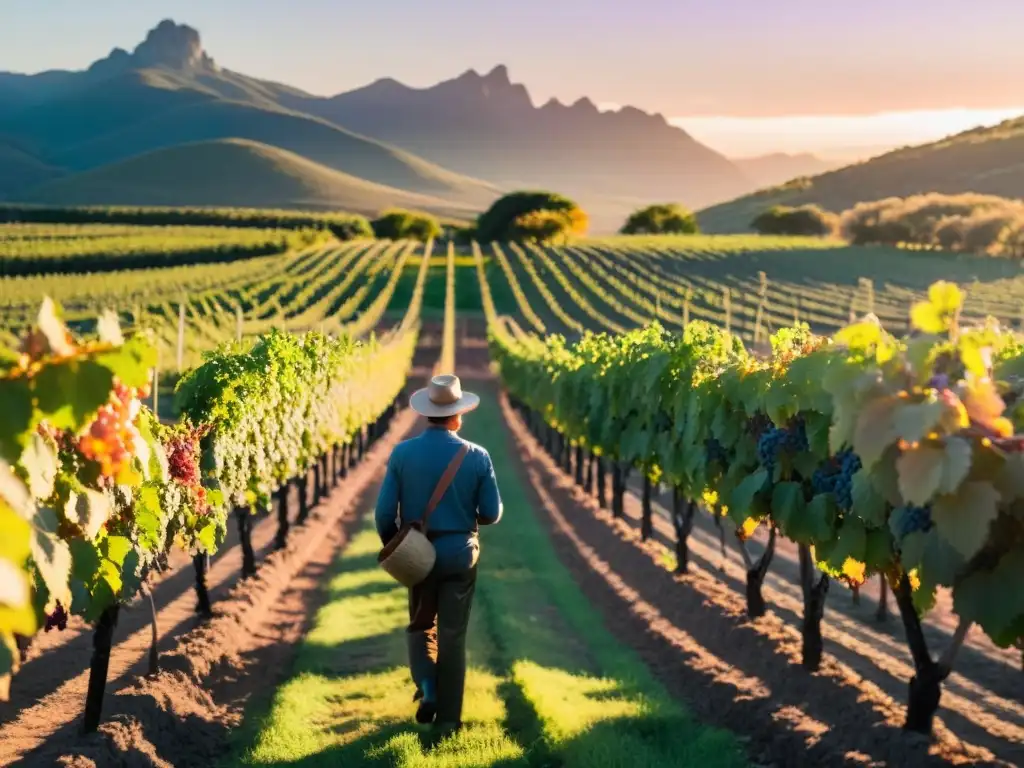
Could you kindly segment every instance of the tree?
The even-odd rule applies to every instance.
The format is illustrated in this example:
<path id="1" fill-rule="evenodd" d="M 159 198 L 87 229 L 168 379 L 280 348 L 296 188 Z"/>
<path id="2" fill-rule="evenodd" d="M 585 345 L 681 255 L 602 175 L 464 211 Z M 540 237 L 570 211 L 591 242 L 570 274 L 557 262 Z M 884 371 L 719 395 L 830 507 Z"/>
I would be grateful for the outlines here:
<path id="1" fill-rule="evenodd" d="M 573 220 L 570 212 L 544 210 L 531 212 L 520 216 L 515 219 L 510 230 L 514 238 L 518 240 L 527 240 L 542 243 L 549 243 L 559 240 L 564 240 L 572 233 L 573 225 Z"/>
<path id="2" fill-rule="evenodd" d="M 377 238 L 394 240 L 409 239 L 421 240 L 425 242 L 442 234 L 442 228 L 437 218 L 428 214 L 400 209 L 389 209 L 381 214 L 372 224 L 373 231 Z"/>
<path id="3" fill-rule="evenodd" d="M 620 232 L 625 235 L 688 234 L 696 234 L 699 230 L 696 218 L 692 212 L 675 203 L 650 205 L 633 212 L 629 217 Z"/>
<path id="4" fill-rule="evenodd" d="M 477 237 L 481 242 L 505 241 L 517 238 L 515 222 L 522 217 L 532 213 L 544 211 L 560 213 L 566 218 L 568 229 L 565 235 L 582 235 L 587 231 L 589 220 L 585 212 L 572 200 L 556 193 L 541 191 L 517 191 L 504 196 L 493 203 L 489 209 L 477 218 Z"/>
<path id="5" fill-rule="evenodd" d="M 829 236 L 836 230 L 837 216 L 814 205 L 804 205 L 799 207 L 781 206 L 774 206 L 756 217 L 750 226 L 759 233 L 765 235 L 819 236 Z"/>

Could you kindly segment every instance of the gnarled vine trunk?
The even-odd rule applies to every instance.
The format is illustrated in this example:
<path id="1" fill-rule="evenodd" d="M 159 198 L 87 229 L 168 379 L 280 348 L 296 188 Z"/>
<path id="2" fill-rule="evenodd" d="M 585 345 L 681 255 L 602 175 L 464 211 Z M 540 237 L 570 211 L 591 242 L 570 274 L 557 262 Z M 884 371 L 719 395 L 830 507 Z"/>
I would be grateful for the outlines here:
<path id="1" fill-rule="evenodd" d="M 202 616 L 206 618 L 211 617 L 213 613 L 206 580 L 209 563 L 209 555 L 204 553 L 193 556 L 193 565 L 196 575 L 195 588 L 197 596 L 197 612 Z"/>
<path id="2" fill-rule="evenodd" d="M 653 533 L 652 485 L 651 480 L 646 470 L 643 473 L 642 500 L 641 533 L 641 540 L 646 541 L 652 537 Z"/>
<path id="3" fill-rule="evenodd" d="M 762 617 L 766 612 L 766 605 L 763 595 L 763 584 L 775 552 L 777 534 L 774 525 L 770 529 L 768 545 L 756 564 L 748 565 L 746 577 L 746 593 L 747 613 L 750 618 Z M 741 550 L 746 561 L 746 551 L 741 540 Z"/>
<path id="4" fill-rule="evenodd" d="M 277 515 L 278 525 L 275 540 L 275 548 L 280 550 L 286 547 L 290 527 L 289 518 L 289 500 L 290 482 L 285 482 L 279 489 L 277 495 Z"/>
<path id="5" fill-rule="evenodd" d="M 828 576 L 823 573 L 816 573 L 810 551 L 810 546 L 800 543 L 798 550 L 804 610 L 801 629 L 802 641 L 802 667 L 812 671 L 819 669 L 823 652 L 823 644 L 821 626 L 829 584 Z"/>
<path id="6" fill-rule="evenodd" d="M 255 555 L 251 539 L 251 513 L 249 507 L 238 507 L 234 511 L 242 552 L 242 564 L 241 575 L 243 579 L 249 578 L 255 575 L 256 571 Z"/>
<path id="7" fill-rule="evenodd" d="M 692 531 L 696 507 L 696 503 L 685 499 L 681 490 L 674 486 L 672 490 L 672 519 L 676 537 L 676 554 L 677 558 L 676 573 L 681 574 L 688 572 L 689 564 L 688 538 Z"/>
<path id="8" fill-rule="evenodd" d="M 585 467 L 584 454 L 584 449 L 582 444 L 578 444 L 575 449 L 575 482 L 577 486 L 584 487 L 584 471 Z"/>
<path id="9" fill-rule="evenodd" d="M 606 478 L 606 464 L 603 457 L 597 457 L 597 489 L 596 491 L 599 508 L 603 509 L 607 509 Z"/>
<path id="10" fill-rule="evenodd" d="M 114 630 L 117 623 L 120 605 L 114 604 L 102 612 L 94 630 L 93 639 L 93 651 L 91 659 L 83 722 L 83 733 L 95 733 L 100 723 Z"/>

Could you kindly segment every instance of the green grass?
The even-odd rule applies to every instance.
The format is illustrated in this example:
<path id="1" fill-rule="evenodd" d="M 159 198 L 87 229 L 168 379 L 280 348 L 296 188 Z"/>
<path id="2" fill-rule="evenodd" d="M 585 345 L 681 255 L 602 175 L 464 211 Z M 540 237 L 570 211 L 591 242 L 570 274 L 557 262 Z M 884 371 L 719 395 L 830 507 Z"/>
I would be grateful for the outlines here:
<path id="1" fill-rule="evenodd" d="M 327 584 L 328 600 L 299 649 L 292 677 L 278 689 L 266 716 L 249 720 L 239 734 L 237 763 L 255 766 L 523 766 L 625 766 L 722 768 L 746 764 L 731 734 L 702 726 L 664 692 L 635 654 L 615 641 L 559 562 L 515 472 L 503 435 L 500 413 L 492 396 L 486 394 L 481 408 L 467 420 L 466 437 L 488 440 L 507 510 L 500 526 L 485 531 L 476 601 L 471 622 L 464 732 L 435 744 L 430 729 L 413 724 L 412 686 L 405 664 L 406 595 L 376 565 L 377 538 L 368 530 L 359 535 L 334 565 Z"/>

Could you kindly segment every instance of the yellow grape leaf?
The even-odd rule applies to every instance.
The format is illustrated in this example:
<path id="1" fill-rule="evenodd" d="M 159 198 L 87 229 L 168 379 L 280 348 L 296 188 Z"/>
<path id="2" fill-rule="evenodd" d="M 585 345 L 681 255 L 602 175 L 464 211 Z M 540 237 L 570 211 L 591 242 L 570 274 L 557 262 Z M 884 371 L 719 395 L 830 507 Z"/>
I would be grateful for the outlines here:
<path id="1" fill-rule="evenodd" d="M 879 342 L 882 338 L 883 331 L 877 318 L 872 318 L 847 326 L 836 333 L 834 341 L 854 349 L 865 349 Z"/>
<path id="2" fill-rule="evenodd" d="M 928 300 L 940 312 L 947 314 L 953 314 L 960 309 L 963 303 L 963 293 L 955 283 L 944 281 L 938 281 L 929 287 Z"/>
<path id="3" fill-rule="evenodd" d="M 894 424 L 898 438 L 913 443 L 919 442 L 935 430 L 941 419 L 945 409 L 943 404 L 937 400 L 927 400 L 919 403 L 909 403 L 897 409 L 894 415 Z"/>
<path id="4" fill-rule="evenodd" d="M 942 431 L 952 433 L 970 427 L 970 418 L 962 401 L 952 390 L 946 389 L 939 393 L 938 400 L 943 409 L 942 415 L 939 425 Z"/>
<path id="5" fill-rule="evenodd" d="M 936 500 L 932 507 L 932 519 L 940 535 L 962 555 L 967 559 L 973 557 L 985 544 L 988 538 L 991 525 L 998 513 L 999 493 L 992 484 L 983 482 L 969 482 L 963 484 L 956 493 L 943 496 Z"/>
<path id="6" fill-rule="evenodd" d="M 935 306 L 929 301 L 914 303 L 911 312 L 911 322 L 914 328 L 928 334 L 939 334 L 948 330 L 948 322 Z"/>
<path id="7" fill-rule="evenodd" d="M 975 334 L 964 334 L 958 339 L 957 348 L 961 361 L 968 372 L 976 376 L 987 376 L 991 368 L 991 349 L 984 339 Z"/>
<path id="8" fill-rule="evenodd" d="M 905 402 L 896 396 L 885 396 L 868 402 L 859 415 L 854 433 L 853 446 L 855 451 L 860 457 L 864 466 L 870 468 L 877 462 L 887 447 L 897 441 L 899 437 L 895 424 L 895 411 Z"/>
<path id="9" fill-rule="evenodd" d="M 741 540 L 745 541 L 751 537 L 759 526 L 759 521 L 753 518 L 747 518 L 739 528 L 738 527 L 737 534 Z"/>
<path id="10" fill-rule="evenodd" d="M 858 561 L 851 557 L 847 557 L 843 564 L 842 571 L 843 576 L 851 586 L 860 586 L 866 581 L 866 567 L 864 563 Z"/>
<path id="11" fill-rule="evenodd" d="M 937 494 L 948 494 L 954 492 L 967 476 L 971 466 L 972 452 L 970 443 L 963 438 L 953 437 L 941 443 L 926 443 L 904 451 L 896 461 L 899 491 L 904 500 L 915 505 L 925 505 Z"/>

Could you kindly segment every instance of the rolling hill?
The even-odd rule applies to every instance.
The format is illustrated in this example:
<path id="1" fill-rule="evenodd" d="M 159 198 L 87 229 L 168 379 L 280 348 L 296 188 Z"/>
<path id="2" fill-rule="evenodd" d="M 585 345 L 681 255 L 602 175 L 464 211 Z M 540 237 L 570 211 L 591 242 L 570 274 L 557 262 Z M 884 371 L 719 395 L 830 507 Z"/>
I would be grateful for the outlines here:
<path id="1" fill-rule="evenodd" d="M 932 192 L 951 194 L 974 192 L 1013 198 L 1024 197 L 1024 118 L 1016 118 L 995 126 L 973 129 L 930 144 L 896 150 L 863 162 L 811 177 L 796 180 L 705 209 L 698 214 L 702 229 L 711 232 L 745 232 L 755 215 L 774 205 L 797 205 L 812 203 L 836 212 L 847 209 L 860 202 Z"/>
<path id="2" fill-rule="evenodd" d="M 57 205 L 109 205 L 283 207 L 310 209 L 340 209 L 372 215 L 387 207 L 398 206 L 425 210 L 445 216 L 466 217 L 468 209 L 439 198 L 409 192 L 374 183 L 325 167 L 292 152 L 243 139 L 227 139 L 174 146 L 42 184 L 21 196 L 24 202 Z"/>
<path id="3" fill-rule="evenodd" d="M 404 151 L 353 133 L 314 115 L 299 113 L 278 102 L 295 90 L 221 69 L 202 49 L 196 30 L 167 21 L 158 25 L 132 53 L 118 49 L 83 72 L 54 72 L 31 76 L 0 74 L 0 136 L 11 136 L 30 148 L 42 162 L 82 172 L 156 150 L 199 141 L 240 138 L 294 152 L 315 163 L 359 179 L 433 198 L 444 198 L 452 209 L 484 208 L 500 193 L 494 186 L 448 170 Z M 22 191 L 21 185 L 10 191 L 0 190 L 0 195 L 12 198 Z M 361 209 L 376 208 L 370 200 Z"/>
<path id="4" fill-rule="evenodd" d="M 0 199 L 7 195 L 15 194 L 61 175 L 62 171 L 43 162 L 14 145 L 0 140 Z"/>
<path id="5" fill-rule="evenodd" d="M 808 153 L 791 154 L 785 153 L 772 153 L 766 155 L 743 158 L 732 158 L 732 162 L 750 179 L 757 184 L 759 188 L 778 185 L 798 177 L 815 175 L 826 172 L 840 166 L 842 162 L 832 162 Z"/>

